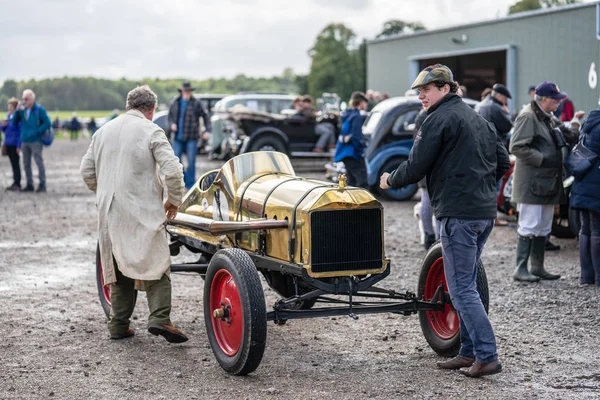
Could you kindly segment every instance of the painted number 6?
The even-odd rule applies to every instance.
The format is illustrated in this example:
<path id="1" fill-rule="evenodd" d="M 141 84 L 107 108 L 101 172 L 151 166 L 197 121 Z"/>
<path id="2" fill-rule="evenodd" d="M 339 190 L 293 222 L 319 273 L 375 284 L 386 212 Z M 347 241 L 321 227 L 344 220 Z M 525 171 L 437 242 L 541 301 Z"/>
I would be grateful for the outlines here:
<path id="1" fill-rule="evenodd" d="M 597 85 L 597 78 L 598 80 L 597 74 L 595 68 L 595 63 L 592 63 L 590 67 L 589 73 L 588 76 L 588 83 L 591 89 L 595 89 Z"/>

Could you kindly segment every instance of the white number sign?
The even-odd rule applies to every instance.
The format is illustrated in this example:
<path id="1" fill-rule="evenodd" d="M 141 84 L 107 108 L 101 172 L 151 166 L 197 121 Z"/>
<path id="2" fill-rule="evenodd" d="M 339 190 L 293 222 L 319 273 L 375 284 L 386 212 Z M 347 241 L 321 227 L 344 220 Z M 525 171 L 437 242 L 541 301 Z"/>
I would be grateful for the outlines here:
<path id="1" fill-rule="evenodd" d="M 595 89 L 597 85 L 597 78 L 598 80 L 597 74 L 595 68 L 595 63 L 592 63 L 590 67 L 589 73 L 588 76 L 588 83 L 591 89 Z"/>

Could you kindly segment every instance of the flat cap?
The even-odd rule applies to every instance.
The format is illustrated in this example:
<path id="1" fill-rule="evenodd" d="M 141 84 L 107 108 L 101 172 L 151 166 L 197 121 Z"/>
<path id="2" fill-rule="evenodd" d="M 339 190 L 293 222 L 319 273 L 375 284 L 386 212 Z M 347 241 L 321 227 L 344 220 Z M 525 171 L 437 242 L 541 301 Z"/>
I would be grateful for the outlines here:
<path id="1" fill-rule="evenodd" d="M 436 65 L 431 65 L 425 68 L 421 71 L 412 85 L 410 89 L 416 89 L 423 86 L 433 82 L 443 82 L 450 83 L 454 81 L 453 74 L 449 67 L 442 64 L 434 64 Z"/>
<path id="2" fill-rule="evenodd" d="M 493 85 L 492 90 L 497 93 L 501 94 L 507 97 L 508 98 L 512 98 L 512 97 L 509 91 L 503 84 L 497 83 Z"/>

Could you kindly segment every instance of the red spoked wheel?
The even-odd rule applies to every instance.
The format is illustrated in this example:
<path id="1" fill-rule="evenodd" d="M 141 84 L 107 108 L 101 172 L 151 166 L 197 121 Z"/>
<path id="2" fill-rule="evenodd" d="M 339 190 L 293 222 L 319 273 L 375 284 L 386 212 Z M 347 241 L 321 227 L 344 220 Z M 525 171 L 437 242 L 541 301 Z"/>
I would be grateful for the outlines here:
<path id="1" fill-rule="evenodd" d="M 110 313 L 111 306 L 110 291 L 110 286 L 104 284 L 103 270 L 100 253 L 99 246 L 97 244 L 96 261 L 96 277 L 97 289 L 101 306 L 106 316 L 109 317 Z M 137 291 L 135 291 L 135 298 L 134 303 L 137 298 Z"/>
<path id="2" fill-rule="evenodd" d="M 267 322 L 264 294 L 259 276 L 252 259 L 242 249 L 222 249 L 214 255 L 210 261 L 205 280 L 204 293 L 204 316 L 207 333 L 212 350 L 218 362 L 225 371 L 237 375 L 246 375 L 256 370 L 262 359 L 266 344 Z"/>
<path id="3" fill-rule="evenodd" d="M 454 337 L 460 331 L 458 314 L 451 304 L 445 304 L 443 312 L 429 311 L 425 312 L 432 329 L 436 335 L 443 339 L 448 340 Z M 427 275 L 423 299 L 428 302 L 433 298 L 438 288 L 442 285 L 444 293 L 448 293 L 448 286 L 445 278 L 443 258 L 439 257 L 431 266 Z"/>
<path id="4" fill-rule="evenodd" d="M 213 321 L 213 330 L 218 344 L 221 350 L 229 357 L 236 355 L 241 345 L 243 333 L 243 312 L 241 306 L 241 300 L 237 286 L 233 277 L 227 270 L 221 269 L 216 273 L 210 288 L 210 308 Z"/>
<path id="5" fill-rule="evenodd" d="M 458 314 L 452 305 L 448 293 L 448 286 L 445 277 L 441 243 L 437 242 L 429 249 L 423 260 L 417 292 L 418 298 L 428 301 L 433 299 L 440 285 L 443 287 L 442 295 L 433 301 L 446 301 L 443 311 L 419 311 L 419 318 L 422 331 L 428 343 L 437 354 L 446 357 L 452 357 L 458 354 L 460 347 L 460 326 Z M 477 288 L 486 312 L 489 306 L 489 295 L 487 279 L 483 265 L 479 260 L 477 275 Z"/>
<path id="6" fill-rule="evenodd" d="M 96 280 L 98 293 L 101 306 L 106 316 L 109 317 L 111 305 L 110 296 L 110 287 L 104 285 L 103 271 L 101 259 L 100 255 L 99 246 L 97 246 L 96 263 Z"/>

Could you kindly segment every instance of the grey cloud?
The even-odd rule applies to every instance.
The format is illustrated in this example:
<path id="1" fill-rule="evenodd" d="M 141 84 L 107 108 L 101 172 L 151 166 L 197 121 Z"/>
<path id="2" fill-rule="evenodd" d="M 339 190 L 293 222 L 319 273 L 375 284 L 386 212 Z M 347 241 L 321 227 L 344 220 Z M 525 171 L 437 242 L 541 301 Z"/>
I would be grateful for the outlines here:
<path id="1" fill-rule="evenodd" d="M 23 18 L 3 18 L 3 31 L 10 34 L 0 35 L 0 79 L 73 75 L 86 76 L 142 78 L 147 77 L 186 77 L 196 79 L 225 76 L 230 77 L 238 73 L 256 76 L 267 76 L 281 73 L 284 68 L 291 67 L 297 72 L 306 73 L 311 61 L 307 54 L 320 30 L 330 22 L 341 21 L 354 30 L 359 37 L 375 37 L 385 20 L 396 18 L 412 21 L 419 20 L 430 28 L 494 17 L 498 9 L 505 9 L 512 0 L 409 0 L 317 0 L 292 2 L 276 0 L 228 0 L 212 1 L 182 0 L 178 2 L 158 0 L 135 1 L 131 0 L 29 0 L 24 2 L 0 0 L 3 15 L 15 15 Z M 422 12 L 423 8 L 429 11 L 425 16 Z"/>
<path id="2" fill-rule="evenodd" d="M 331 9 L 337 10 L 344 11 L 348 9 L 355 10 L 363 10 L 369 7 L 371 4 L 376 3 L 376 1 L 368 0 L 311 0 L 317 7 L 321 6 L 325 6 Z"/>

